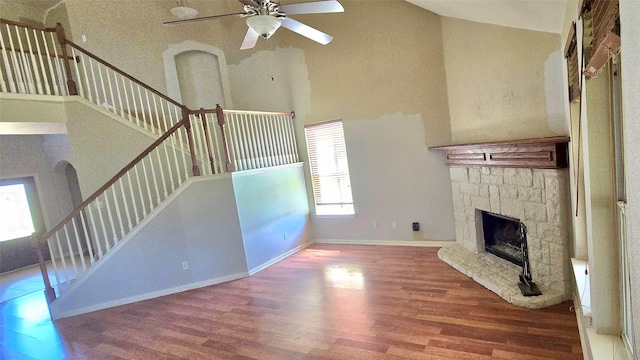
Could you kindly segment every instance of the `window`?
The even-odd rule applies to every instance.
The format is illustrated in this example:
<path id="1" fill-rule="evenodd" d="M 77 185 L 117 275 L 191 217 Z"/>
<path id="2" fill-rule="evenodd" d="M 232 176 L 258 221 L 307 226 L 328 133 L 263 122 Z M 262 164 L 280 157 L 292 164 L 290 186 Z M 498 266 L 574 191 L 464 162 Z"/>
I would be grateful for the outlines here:
<path id="1" fill-rule="evenodd" d="M 35 232 L 35 228 L 30 209 L 25 186 L 23 183 L 17 183 L 15 184 L 4 184 L 0 185 L 0 242 L 21 238 L 29 237 Z"/>
<path id="2" fill-rule="evenodd" d="M 347 215 L 354 214 L 354 209 L 349 172 L 342 120 L 334 120 L 305 126 L 305 132 L 309 157 L 309 161 L 316 211 L 316 215 Z"/>

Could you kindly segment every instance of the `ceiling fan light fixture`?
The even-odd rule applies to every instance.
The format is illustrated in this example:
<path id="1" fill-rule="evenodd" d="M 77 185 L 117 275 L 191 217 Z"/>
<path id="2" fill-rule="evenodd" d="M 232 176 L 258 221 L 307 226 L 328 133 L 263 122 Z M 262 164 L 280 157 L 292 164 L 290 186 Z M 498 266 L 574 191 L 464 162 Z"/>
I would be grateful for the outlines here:
<path id="1" fill-rule="evenodd" d="M 247 18 L 246 22 L 249 27 L 261 36 L 267 39 L 272 36 L 275 32 L 281 25 L 281 20 L 273 16 L 267 15 L 256 15 Z"/>

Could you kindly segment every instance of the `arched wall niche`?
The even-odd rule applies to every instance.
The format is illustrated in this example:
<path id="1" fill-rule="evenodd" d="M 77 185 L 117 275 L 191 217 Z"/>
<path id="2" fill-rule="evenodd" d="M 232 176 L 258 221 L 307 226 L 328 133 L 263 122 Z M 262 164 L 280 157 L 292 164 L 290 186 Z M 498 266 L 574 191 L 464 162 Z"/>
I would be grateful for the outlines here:
<path id="1" fill-rule="evenodd" d="M 210 68 L 202 70 L 204 74 L 191 73 L 191 79 L 211 79 L 214 75 L 220 82 L 220 84 L 213 84 L 213 87 L 220 87 L 223 98 L 221 105 L 226 108 L 233 108 L 226 59 L 223 51 L 217 47 L 189 40 L 188 40 L 181 43 L 170 45 L 168 49 L 163 52 L 163 57 L 165 69 L 165 76 L 167 88 L 167 93 L 169 97 L 190 107 L 194 107 L 194 95 L 198 89 L 198 85 L 193 89 L 194 83 L 185 78 L 190 76 L 184 72 L 189 71 L 189 67 L 195 63 L 201 63 L 206 58 L 202 55 L 208 55 L 218 64 L 213 64 Z M 201 71 L 195 69 L 191 66 L 191 71 Z M 185 100 L 193 104 L 185 104 Z M 186 85 L 190 89 L 183 89 Z M 218 72 L 218 74 L 210 74 L 213 72 Z M 196 105 L 197 109 L 202 105 Z"/>

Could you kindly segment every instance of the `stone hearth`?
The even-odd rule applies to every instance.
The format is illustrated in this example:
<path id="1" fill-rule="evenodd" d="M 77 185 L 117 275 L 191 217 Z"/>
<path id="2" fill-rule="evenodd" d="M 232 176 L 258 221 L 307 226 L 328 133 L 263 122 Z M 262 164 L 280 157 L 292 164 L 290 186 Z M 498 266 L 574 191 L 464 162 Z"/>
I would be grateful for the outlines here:
<path id="1" fill-rule="evenodd" d="M 456 245 L 440 249 L 440 258 L 513 304 L 529 308 L 542 308 L 570 299 L 569 235 L 568 174 L 566 169 L 542 169 L 487 167 L 450 167 L 450 175 L 452 184 L 456 230 Z M 527 226 L 529 257 L 533 279 L 544 294 L 536 297 L 522 297 L 518 285 L 521 267 L 485 252 L 481 210 L 516 218 Z"/>

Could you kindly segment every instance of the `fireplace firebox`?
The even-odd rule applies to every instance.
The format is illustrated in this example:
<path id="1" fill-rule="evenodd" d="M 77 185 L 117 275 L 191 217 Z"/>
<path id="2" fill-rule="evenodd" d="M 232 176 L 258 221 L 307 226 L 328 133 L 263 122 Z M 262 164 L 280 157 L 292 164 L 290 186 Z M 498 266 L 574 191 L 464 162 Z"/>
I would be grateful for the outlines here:
<path id="1" fill-rule="evenodd" d="M 485 244 L 485 251 L 507 260 L 521 267 L 522 271 L 518 285 L 521 291 L 524 296 L 538 296 L 542 294 L 538 287 L 532 280 L 528 256 L 527 229 L 525 225 L 518 219 L 513 218 L 493 213 L 482 211 L 482 222 Z"/>
<path id="2" fill-rule="evenodd" d="M 520 221 L 521 220 L 485 211 L 482 211 L 482 224 L 483 230 L 485 251 L 509 261 L 519 266 L 523 266 L 524 261 L 521 247 L 524 240 L 521 232 Z"/>

